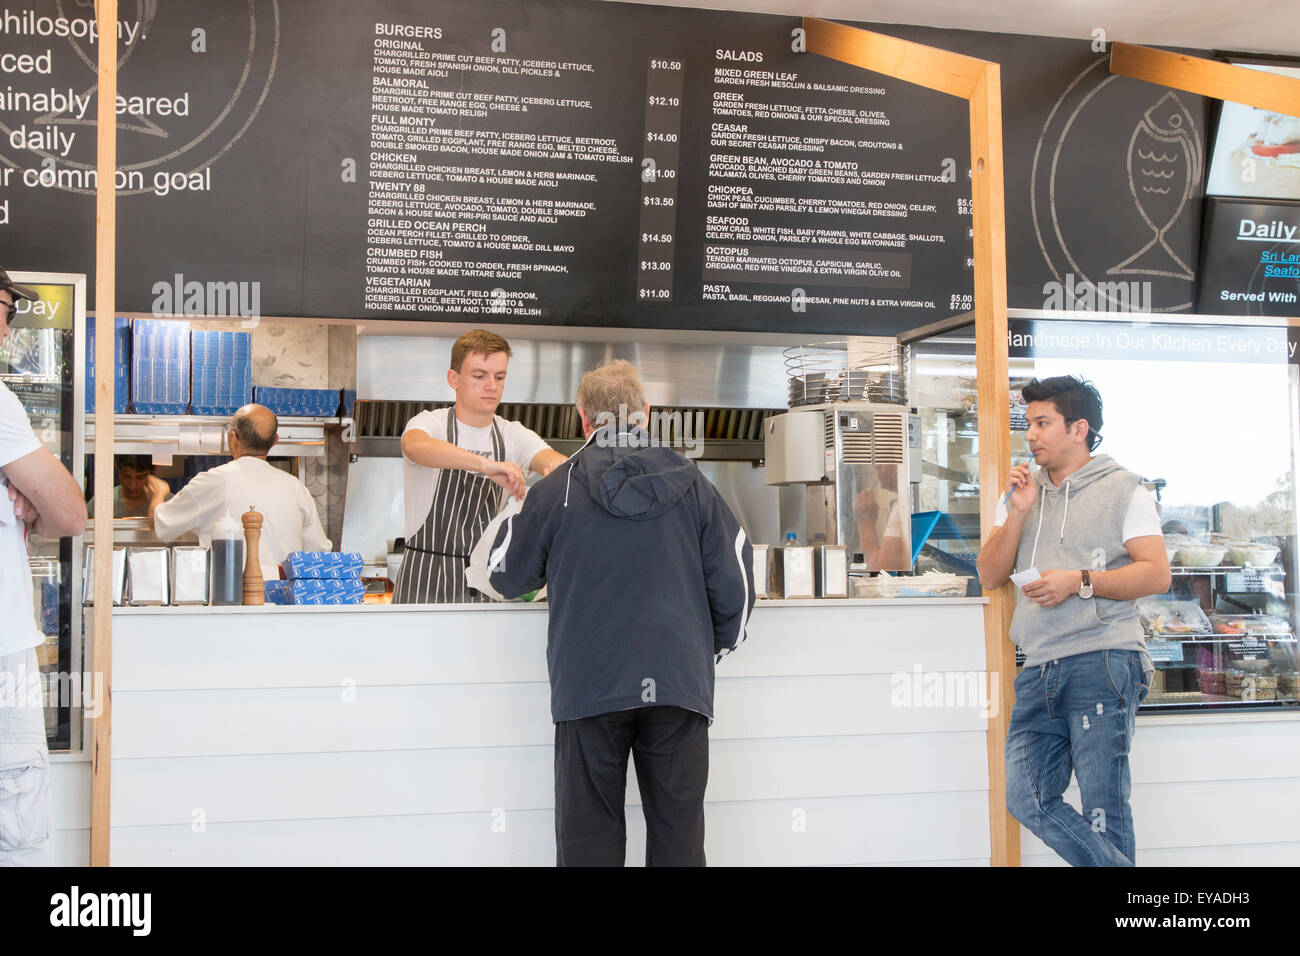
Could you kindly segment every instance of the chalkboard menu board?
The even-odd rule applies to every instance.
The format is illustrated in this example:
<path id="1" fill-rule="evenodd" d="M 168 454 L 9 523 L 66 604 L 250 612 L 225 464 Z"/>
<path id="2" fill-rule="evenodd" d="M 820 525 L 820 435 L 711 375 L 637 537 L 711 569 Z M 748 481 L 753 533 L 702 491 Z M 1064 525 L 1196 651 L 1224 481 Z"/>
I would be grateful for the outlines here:
<path id="1" fill-rule="evenodd" d="M 974 304 L 967 102 L 800 51 L 797 18 L 570 0 L 418 0 L 210 3 L 176 0 L 120 8 L 117 302 L 122 311 L 186 314 L 272 315 L 886 335 L 968 310 Z M 1153 308 L 1187 308 L 1195 251 L 1203 128 L 1199 99 L 1162 100 L 1159 88 L 1106 76 L 1086 42 L 887 27 L 898 35 L 1004 63 L 1008 161 L 1008 241 L 1013 305 L 1043 306 L 1042 284 L 1082 261 L 1100 232 L 1128 278 L 1148 272 L 1156 287 Z M 0 262 L 8 267 L 92 273 L 96 40 L 90 6 L 35 0 L 0 12 Z M 1122 215 L 1056 175 L 1109 176 L 1089 165 L 1117 110 L 1122 117 L 1115 181 L 1127 191 L 1128 122 L 1180 123 L 1179 201 Z M 1061 101 L 1095 86 L 1096 117 Z M 1070 129 L 1089 133 L 1088 150 L 1060 148 Z"/>

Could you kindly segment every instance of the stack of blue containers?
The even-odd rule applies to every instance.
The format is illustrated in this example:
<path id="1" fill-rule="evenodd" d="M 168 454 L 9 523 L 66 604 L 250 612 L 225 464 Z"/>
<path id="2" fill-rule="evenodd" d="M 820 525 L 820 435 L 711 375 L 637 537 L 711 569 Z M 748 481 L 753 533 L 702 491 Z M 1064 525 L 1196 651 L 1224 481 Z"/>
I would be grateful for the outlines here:
<path id="1" fill-rule="evenodd" d="M 130 395 L 129 390 L 129 371 L 131 347 L 130 321 L 123 317 L 116 317 L 114 325 L 114 414 L 123 414 L 127 412 Z M 85 408 L 88 413 L 95 412 L 95 320 L 87 320 L 86 351 L 86 379 Z"/>
<path id="2" fill-rule="evenodd" d="M 360 553 L 312 552 L 295 551 L 290 553 L 281 564 L 281 569 L 288 581 L 282 582 L 267 582 L 266 599 L 272 603 L 291 603 L 295 605 L 342 605 L 363 603 L 365 587 L 360 578 L 363 563 Z"/>
<path id="3" fill-rule="evenodd" d="M 266 604 L 275 605 L 292 605 L 291 582 L 279 580 L 264 581 L 264 599 Z"/>
<path id="4" fill-rule="evenodd" d="M 339 391 L 334 389 L 315 389 L 272 387 L 259 386 L 254 388 L 254 401 L 265 406 L 278 415 L 312 417 L 330 417 L 336 414 L 340 398 Z"/>
<path id="5" fill-rule="evenodd" d="M 136 414 L 183 415 L 188 411 L 190 392 L 190 330 L 188 321 L 162 320 L 136 320 L 132 326 L 131 384 L 132 405 Z"/>
<path id="6" fill-rule="evenodd" d="M 192 406 L 194 414 L 229 415 L 251 400 L 252 386 L 251 334 L 247 332 L 194 330 L 191 336 Z"/>

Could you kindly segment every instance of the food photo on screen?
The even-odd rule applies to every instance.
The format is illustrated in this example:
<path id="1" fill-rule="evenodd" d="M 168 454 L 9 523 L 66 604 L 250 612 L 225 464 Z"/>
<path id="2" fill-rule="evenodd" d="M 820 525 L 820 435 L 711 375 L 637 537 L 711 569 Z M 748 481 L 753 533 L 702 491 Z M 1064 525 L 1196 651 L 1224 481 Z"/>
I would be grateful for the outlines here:
<path id="1" fill-rule="evenodd" d="M 1230 102 L 1224 102 L 1215 139 L 1206 194 L 1213 195 L 1300 200 L 1300 118 Z M 1300 79 L 1300 67 L 1241 63 L 1237 65 Z"/>

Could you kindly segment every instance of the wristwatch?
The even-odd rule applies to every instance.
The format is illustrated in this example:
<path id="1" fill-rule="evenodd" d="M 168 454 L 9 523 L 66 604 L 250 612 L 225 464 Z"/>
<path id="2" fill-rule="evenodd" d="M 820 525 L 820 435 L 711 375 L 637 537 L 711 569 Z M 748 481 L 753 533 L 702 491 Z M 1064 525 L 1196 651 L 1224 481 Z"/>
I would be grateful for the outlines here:
<path id="1" fill-rule="evenodd" d="M 1083 599 L 1091 599 L 1093 596 L 1093 588 L 1091 583 L 1090 572 L 1087 570 L 1081 570 L 1081 585 L 1078 591 L 1079 597 Z"/>

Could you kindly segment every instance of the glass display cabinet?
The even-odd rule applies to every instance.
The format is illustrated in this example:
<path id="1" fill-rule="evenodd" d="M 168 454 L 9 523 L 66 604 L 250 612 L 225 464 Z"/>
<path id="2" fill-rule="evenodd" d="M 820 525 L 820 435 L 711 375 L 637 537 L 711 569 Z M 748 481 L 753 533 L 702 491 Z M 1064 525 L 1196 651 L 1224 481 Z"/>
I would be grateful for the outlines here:
<path id="1" fill-rule="evenodd" d="M 1278 319 L 1011 310 L 1009 321 L 1009 368 L 1014 458 L 1027 452 L 1019 391 L 1029 380 L 1073 373 L 1096 384 L 1104 403 L 1103 441 L 1094 454 L 1107 454 L 1140 477 L 1157 502 L 1173 575 L 1169 592 L 1136 602 L 1156 674 L 1143 711 L 1252 709 L 1300 706 L 1296 655 L 1298 567 L 1295 484 L 1300 425 L 1300 328 Z M 920 490 L 922 503 L 953 513 L 955 523 L 978 526 L 978 437 L 974 430 L 975 378 L 973 337 L 959 332 L 918 344 L 913 359 L 927 465 Z M 978 549 L 978 531 L 965 539 Z"/>
<path id="2" fill-rule="evenodd" d="M 39 302 L 19 301 L 8 340 L 0 350 L 0 378 L 23 404 L 39 442 L 81 483 L 83 471 L 84 384 L 81 359 L 85 349 L 85 277 L 80 275 L 11 272 L 12 280 L 38 294 Z M 33 534 L 29 540 L 29 561 L 32 573 L 33 605 L 46 642 L 37 649 L 46 705 L 47 743 L 52 752 L 81 749 L 82 608 L 80 598 L 81 538 L 45 539 Z"/>

